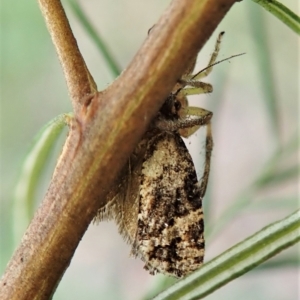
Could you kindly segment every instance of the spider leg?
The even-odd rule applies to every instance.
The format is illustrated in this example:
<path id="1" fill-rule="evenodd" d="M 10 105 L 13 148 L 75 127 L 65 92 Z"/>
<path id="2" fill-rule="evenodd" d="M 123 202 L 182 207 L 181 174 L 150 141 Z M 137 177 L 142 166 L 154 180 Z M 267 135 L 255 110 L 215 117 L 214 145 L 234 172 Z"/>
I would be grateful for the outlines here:
<path id="1" fill-rule="evenodd" d="M 200 127 L 207 125 L 210 121 L 212 117 L 212 112 L 206 110 L 201 108 L 195 107 L 186 107 L 182 113 L 183 117 L 175 120 L 169 119 L 162 117 L 157 117 L 154 123 L 154 127 L 155 127 L 163 131 L 168 131 L 172 132 L 179 131 L 179 134 L 184 137 L 188 137 Z M 193 130 L 194 126 L 197 129 Z M 186 134 L 182 134 L 183 131 Z"/>
<path id="2" fill-rule="evenodd" d="M 214 51 L 212 54 L 208 64 L 206 68 L 205 68 L 199 72 L 193 75 L 191 74 L 186 75 L 182 78 L 186 83 L 186 85 L 192 85 L 191 83 L 194 81 L 198 81 L 203 78 L 207 76 L 211 73 L 213 69 L 213 65 L 216 61 L 220 48 L 221 41 L 224 34 L 224 32 L 221 32 L 218 37 L 216 42 Z"/>
<path id="3" fill-rule="evenodd" d="M 208 83 L 197 81 L 193 81 L 189 83 L 189 86 L 193 86 L 191 87 L 187 87 L 180 90 L 178 94 L 179 97 L 185 96 L 202 94 L 207 93 L 212 93 L 213 89 L 212 85 Z"/>
<path id="4" fill-rule="evenodd" d="M 203 198 L 205 194 L 207 187 L 210 170 L 211 156 L 212 151 L 213 147 L 213 141 L 212 136 L 211 123 L 209 122 L 206 126 L 207 131 L 206 135 L 205 154 L 205 161 L 203 174 L 201 179 L 200 190 L 200 197 Z"/>
<path id="5" fill-rule="evenodd" d="M 181 128 L 178 130 L 180 135 L 183 137 L 187 138 L 196 132 L 201 126 L 205 126 L 206 125 L 210 122 L 212 115 L 212 113 L 202 108 L 188 106 L 182 111 L 181 112 L 181 118 L 187 119 L 190 118 L 194 118 L 203 120 L 203 122 L 201 123 L 190 126 L 189 127 Z"/>

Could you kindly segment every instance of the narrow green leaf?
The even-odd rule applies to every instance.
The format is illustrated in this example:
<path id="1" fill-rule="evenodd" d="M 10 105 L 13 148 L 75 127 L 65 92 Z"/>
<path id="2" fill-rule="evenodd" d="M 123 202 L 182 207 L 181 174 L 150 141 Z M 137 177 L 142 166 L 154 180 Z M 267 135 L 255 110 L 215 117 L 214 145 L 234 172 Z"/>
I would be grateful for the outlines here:
<path id="1" fill-rule="evenodd" d="M 281 269 L 282 271 L 282 268 L 299 268 L 299 258 L 297 254 L 295 252 L 295 254 L 289 257 L 282 258 L 278 259 L 273 259 L 261 265 L 257 268 L 257 271 L 268 271 L 271 269 Z"/>
<path id="2" fill-rule="evenodd" d="M 296 178 L 299 173 L 299 167 L 297 164 L 296 166 L 292 166 L 283 170 L 278 171 L 271 174 L 265 174 L 264 178 L 262 176 L 257 180 L 255 184 L 259 187 L 266 187 L 271 186 L 276 184 L 280 184 L 284 182 L 293 178 Z"/>
<path id="3" fill-rule="evenodd" d="M 279 148 L 272 156 L 264 167 L 261 174 L 258 177 L 253 184 L 254 189 L 260 190 L 271 185 L 280 184 L 284 183 L 286 181 L 298 177 L 300 165 L 297 161 L 295 165 L 282 169 L 278 168 L 279 164 L 285 160 L 283 159 L 290 159 L 290 156 L 297 153 L 299 144 L 298 131 L 296 133 L 284 147 L 285 148 Z"/>
<path id="4" fill-rule="evenodd" d="M 275 138 L 278 145 L 279 146 L 280 139 L 279 139 L 281 131 L 280 130 L 279 104 L 278 94 L 276 91 L 274 76 L 274 65 L 272 62 L 270 52 L 270 47 L 268 43 L 268 39 L 266 39 L 267 34 L 268 35 L 263 12 L 264 11 L 253 5 L 248 8 L 248 16 L 253 37 L 255 41 L 256 50 L 257 70 L 257 76 L 259 77 L 260 87 L 263 93 L 264 104 L 266 107 L 266 114 L 269 118 L 270 124 L 273 131 L 274 138 Z M 252 21 L 255 19 L 255 22 Z"/>
<path id="5" fill-rule="evenodd" d="M 14 197 L 14 204 L 13 215 L 14 223 L 13 221 L 14 229 L 14 239 L 17 243 L 28 225 L 33 215 L 35 206 L 34 194 L 39 183 L 39 179 L 57 140 L 65 125 L 68 118 L 72 117 L 72 114 L 62 114 L 49 122 L 42 128 L 34 139 L 22 166 Z"/>
<path id="6" fill-rule="evenodd" d="M 271 0 L 251 0 L 258 4 L 264 8 L 280 20 L 295 32 L 299 35 L 300 33 L 300 18 L 293 12 L 281 3 L 277 1 Z"/>
<path id="7" fill-rule="evenodd" d="M 216 258 L 205 264 L 199 270 L 179 281 L 171 287 L 152 299 L 157 300 L 177 300 L 175 299 L 186 300 L 201 299 L 215 290 L 252 269 L 285 249 L 297 243 L 300 239 L 300 209 L 289 216 L 268 226 L 225 252 L 220 255 Z"/>
<path id="8" fill-rule="evenodd" d="M 121 70 L 116 61 L 109 50 L 106 44 L 94 27 L 86 15 L 77 0 L 68 0 L 68 2 L 75 15 L 81 23 L 81 24 L 86 31 L 90 36 L 96 45 L 98 49 L 103 56 L 113 76 L 116 77 L 120 74 Z"/>
<path id="9" fill-rule="evenodd" d="M 251 214 L 252 213 L 264 212 L 264 210 L 270 211 L 276 211 L 274 210 L 283 211 L 292 211 L 299 206 L 299 199 L 298 195 L 293 195 L 295 196 L 269 197 L 265 197 L 264 196 L 263 201 L 252 201 L 245 211 L 245 212 L 251 210 Z"/>

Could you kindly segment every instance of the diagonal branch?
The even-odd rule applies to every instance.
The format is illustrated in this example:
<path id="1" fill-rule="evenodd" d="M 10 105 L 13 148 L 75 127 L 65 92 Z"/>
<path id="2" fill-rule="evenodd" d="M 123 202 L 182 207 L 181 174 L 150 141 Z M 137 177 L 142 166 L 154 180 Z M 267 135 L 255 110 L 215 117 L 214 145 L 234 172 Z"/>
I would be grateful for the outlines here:
<path id="1" fill-rule="evenodd" d="M 127 69 L 106 90 L 75 104 L 75 118 L 70 120 L 70 132 L 55 170 L 51 183 L 41 206 L 36 213 L 24 236 L 20 245 L 14 254 L 1 281 L 1 299 L 49 299 L 54 291 L 69 264 L 79 242 L 98 209 L 105 204 L 108 189 L 112 187 L 114 179 L 124 164 L 177 80 L 185 70 L 186 66 L 204 44 L 218 24 L 236 0 L 174 0 L 155 26 Z M 90 79 L 87 75 L 79 79 L 69 76 L 71 85 L 82 80 L 83 87 L 87 87 Z M 66 37 L 71 34 L 68 27 L 61 27 Z M 70 72 L 77 72 L 75 66 L 71 64 Z M 60 47 L 59 41 L 56 46 Z M 81 67 L 85 66 L 84 61 Z M 61 59 L 65 59 L 64 54 Z"/>
<path id="2" fill-rule="evenodd" d="M 77 112 L 78 107 L 80 100 L 96 92 L 97 91 L 97 87 L 88 69 L 80 52 L 75 38 L 70 27 L 67 17 L 60 1 L 61 0 L 38 0 L 41 11 L 45 20 L 46 24 L 59 58 L 63 70 L 74 111 Z"/>

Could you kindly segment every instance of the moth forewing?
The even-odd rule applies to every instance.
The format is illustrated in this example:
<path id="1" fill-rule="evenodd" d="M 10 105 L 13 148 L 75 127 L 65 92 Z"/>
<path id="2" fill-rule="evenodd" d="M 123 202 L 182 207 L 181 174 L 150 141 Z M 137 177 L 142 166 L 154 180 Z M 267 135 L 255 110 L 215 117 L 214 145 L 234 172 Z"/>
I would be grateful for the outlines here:
<path id="1" fill-rule="evenodd" d="M 133 245 L 135 238 L 138 224 L 137 223 L 137 219 L 139 208 L 139 199 L 140 177 L 144 154 L 146 149 L 148 139 L 148 133 L 143 138 L 139 143 L 130 157 L 124 168 L 123 168 L 116 181 L 114 186 L 111 190 L 107 197 L 107 203 L 105 207 L 99 210 L 97 215 L 95 218 L 96 222 L 104 220 L 115 220 L 118 226 L 119 232 L 122 234 L 126 241 Z"/>
<path id="2" fill-rule="evenodd" d="M 191 157 L 184 143 L 178 133 L 162 132 L 149 140 L 142 167 L 141 174 L 140 197 L 140 207 L 138 217 L 137 234 L 133 252 L 142 258 L 145 263 L 145 267 L 152 275 L 157 271 L 169 275 L 180 277 L 187 274 L 196 269 L 202 264 L 204 252 L 203 221 L 202 202 L 199 183 Z"/>

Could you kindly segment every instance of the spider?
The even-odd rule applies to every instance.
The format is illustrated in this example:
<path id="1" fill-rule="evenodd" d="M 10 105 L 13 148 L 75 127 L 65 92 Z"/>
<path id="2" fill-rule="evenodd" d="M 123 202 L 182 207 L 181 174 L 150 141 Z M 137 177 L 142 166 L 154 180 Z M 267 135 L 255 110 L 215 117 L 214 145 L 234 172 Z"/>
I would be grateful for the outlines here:
<path id="1" fill-rule="evenodd" d="M 210 168 L 210 162 L 213 145 L 212 132 L 210 120 L 211 120 L 213 113 L 202 108 L 189 106 L 187 96 L 213 92 L 213 88 L 211 84 L 200 81 L 203 78 L 207 77 L 212 71 L 218 55 L 222 38 L 225 32 L 221 32 L 218 36 L 215 46 L 214 52 L 212 54 L 209 61 L 208 66 L 195 74 L 192 74 L 196 64 L 197 57 L 195 57 L 189 66 L 175 85 L 172 92 L 166 100 L 161 109 L 156 120 L 154 122 L 155 126 L 166 131 L 178 131 L 179 135 L 185 138 L 189 137 L 197 131 L 202 126 L 206 126 L 207 130 L 206 137 L 206 143 L 205 147 L 206 151 L 205 158 L 205 164 L 201 187 L 201 196 L 203 197 L 206 191 Z"/>

